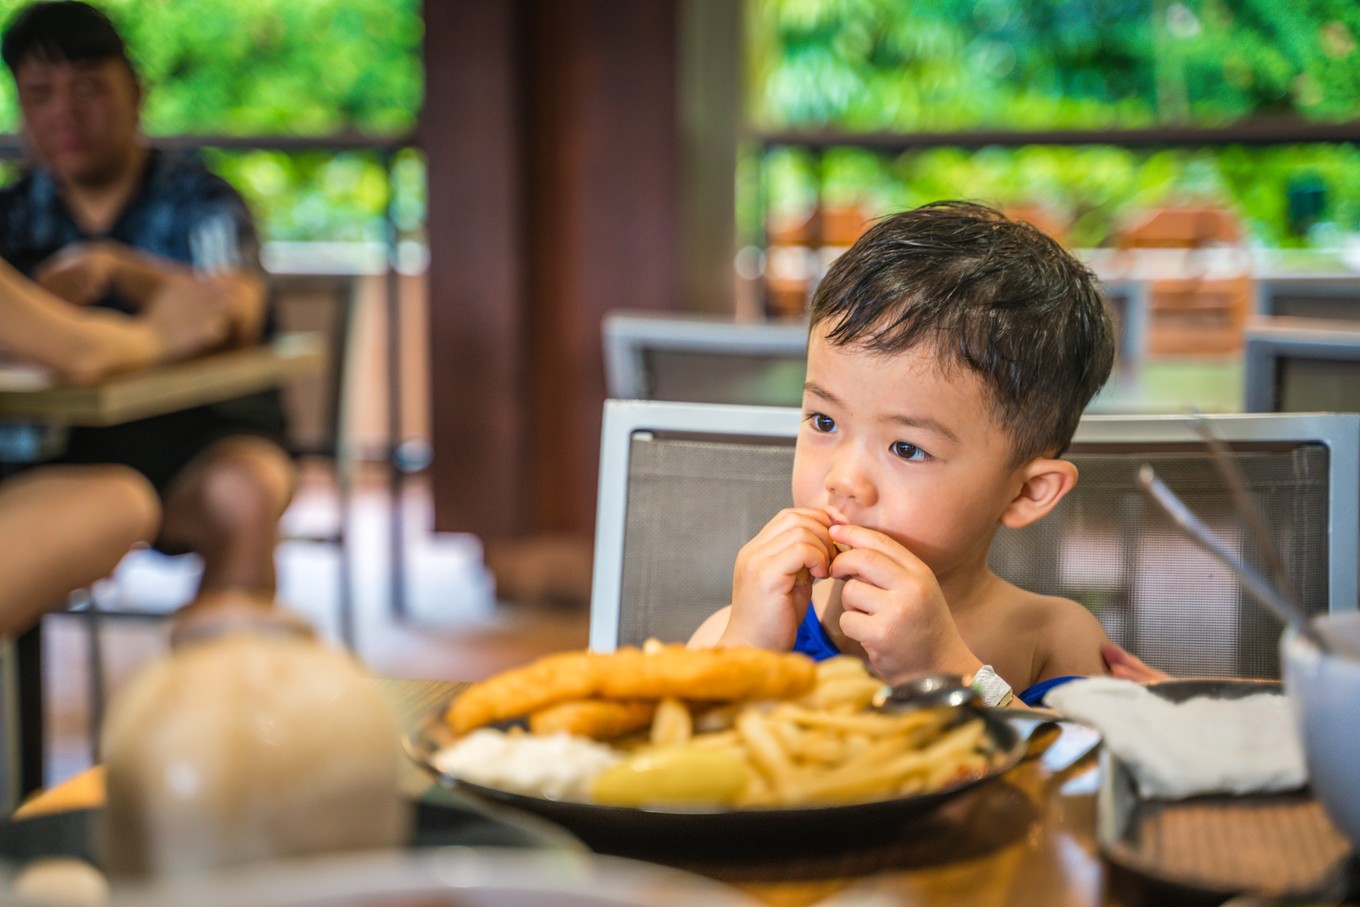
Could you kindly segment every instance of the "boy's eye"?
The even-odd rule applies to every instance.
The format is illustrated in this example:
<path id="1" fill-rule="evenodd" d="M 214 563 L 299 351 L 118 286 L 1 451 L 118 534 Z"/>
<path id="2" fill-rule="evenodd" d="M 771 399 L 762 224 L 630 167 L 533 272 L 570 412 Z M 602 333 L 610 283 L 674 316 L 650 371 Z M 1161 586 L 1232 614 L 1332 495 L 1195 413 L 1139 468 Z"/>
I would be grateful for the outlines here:
<path id="1" fill-rule="evenodd" d="M 814 430 L 823 433 L 828 433 L 834 431 L 836 426 L 834 419 L 821 413 L 814 413 L 809 416 L 809 420 Z"/>
<path id="2" fill-rule="evenodd" d="M 895 441 L 890 447 L 891 452 L 896 456 L 902 459 L 910 461 L 927 459 L 928 455 L 924 450 L 908 442 L 902 441 Z"/>

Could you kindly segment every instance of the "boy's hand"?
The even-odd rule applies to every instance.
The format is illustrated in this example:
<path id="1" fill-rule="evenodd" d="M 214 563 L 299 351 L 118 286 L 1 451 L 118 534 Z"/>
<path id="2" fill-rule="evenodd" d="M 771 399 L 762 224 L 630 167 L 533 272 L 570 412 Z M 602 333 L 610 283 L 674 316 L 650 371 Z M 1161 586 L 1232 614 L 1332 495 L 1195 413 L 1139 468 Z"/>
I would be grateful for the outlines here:
<path id="1" fill-rule="evenodd" d="M 790 508 L 779 512 L 738 554 L 734 569 L 732 607 L 729 620 L 721 642 L 725 645 L 751 645 L 769 649 L 791 649 L 799 626 L 810 603 L 812 578 L 824 578 L 830 575 L 830 564 L 836 553 L 828 532 L 832 520 L 824 511 L 806 508 Z"/>
<path id="2" fill-rule="evenodd" d="M 983 665 L 962 639 L 935 575 L 926 564 L 888 535 L 860 526 L 838 525 L 828 530 L 833 542 L 849 545 L 849 550 L 836 557 L 830 568 L 831 577 L 846 580 L 840 596 L 844 611 L 839 619 L 842 632 L 864 648 L 875 674 L 890 684 L 928 673 L 971 674 Z"/>

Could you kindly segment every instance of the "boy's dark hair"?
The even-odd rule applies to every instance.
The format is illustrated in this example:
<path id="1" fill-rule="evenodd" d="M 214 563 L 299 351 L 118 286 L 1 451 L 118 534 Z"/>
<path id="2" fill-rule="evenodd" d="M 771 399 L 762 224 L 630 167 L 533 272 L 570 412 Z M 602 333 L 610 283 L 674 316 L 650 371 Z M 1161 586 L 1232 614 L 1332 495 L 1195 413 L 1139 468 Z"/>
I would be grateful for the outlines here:
<path id="1" fill-rule="evenodd" d="M 33 4 L 20 10 L 6 26 L 0 53 L 12 74 L 17 74 L 18 67 L 30 57 L 37 56 L 50 61 L 81 61 L 120 58 L 135 75 L 122 37 L 106 14 L 92 6 L 76 0 L 53 0 Z"/>
<path id="2" fill-rule="evenodd" d="M 1110 375 L 1114 352 L 1113 326 L 1091 271 L 1046 234 L 1027 223 L 1011 221 L 993 208 L 965 202 L 942 201 L 881 219 L 834 262 L 816 290 L 811 307 L 811 325 L 828 324 L 827 341 L 887 354 L 928 344 L 936 350 L 943 369 L 966 368 L 977 374 L 991 395 L 994 419 L 1010 434 L 1016 465 L 1038 455 L 1057 456 L 1067 449 L 1084 408 Z"/>

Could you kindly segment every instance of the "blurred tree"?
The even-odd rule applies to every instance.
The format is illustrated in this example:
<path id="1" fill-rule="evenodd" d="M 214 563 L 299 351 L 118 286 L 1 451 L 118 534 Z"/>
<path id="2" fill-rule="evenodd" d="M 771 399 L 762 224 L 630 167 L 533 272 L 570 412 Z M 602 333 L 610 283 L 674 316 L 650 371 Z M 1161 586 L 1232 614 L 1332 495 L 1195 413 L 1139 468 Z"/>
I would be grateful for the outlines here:
<path id="1" fill-rule="evenodd" d="M 379 138 L 403 135 L 415 127 L 422 96 L 420 0 L 193 0 L 96 0 L 121 29 L 145 84 L 144 127 L 149 135 L 324 136 L 366 134 Z M 262 151 L 210 153 L 209 160 L 247 196 L 261 221 L 264 236 L 271 239 L 384 240 L 389 184 L 378 153 L 354 151 L 289 153 Z M 423 165 L 420 155 L 406 150 L 395 161 L 394 204 L 402 231 L 417 237 L 423 221 Z M 11 79 L 0 79 L 0 131 L 14 131 L 18 122 Z M 0 0 L 0 19 L 7 21 L 28 0 Z"/>
<path id="2" fill-rule="evenodd" d="M 1348 121 L 1360 118 L 1360 4 L 1347 0 L 992 0 L 752 0 L 752 122 L 759 129 L 921 132 L 1127 128 L 1186 123 L 1211 127 L 1251 118 L 1294 117 L 1307 120 Z M 1350 146 L 1225 147 L 1148 152 L 1114 147 L 1027 147 L 973 151 L 943 149 L 909 152 L 898 159 L 837 152 L 814 158 L 784 149 L 767 155 L 766 189 L 772 218 L 793 217 L 823 197 L 830 204 L 855 196 L 879 210 L 964 194 L 1008 205 L 1043 202 L 1067 213 L 1074 244 L 1101 244 L 1128 209 L 1188 196 L 1230 206 L 1249 222 L 1255 241 L 1284 247 L 1335 236 L 1335 231 L 1301 235 L 1289 225 L 1289 184 L 1302 171 L 1321 183 L 1324 206 L 1314 219 L 1344 231 L 1359 227 L 1360 155 Z"/>

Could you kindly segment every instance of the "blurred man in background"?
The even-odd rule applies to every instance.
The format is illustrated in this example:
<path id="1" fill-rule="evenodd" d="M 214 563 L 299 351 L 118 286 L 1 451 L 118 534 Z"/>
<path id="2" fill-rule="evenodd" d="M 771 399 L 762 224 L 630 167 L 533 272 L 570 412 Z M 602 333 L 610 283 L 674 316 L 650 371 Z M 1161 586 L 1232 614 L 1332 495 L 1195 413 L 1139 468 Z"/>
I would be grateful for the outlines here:
<path id="1" fill-rule="evenodd" d="M 254 222 L 240 194 L 193 159 L 149 149 L 140 132 L 142 88 L 119 33 L 103 13 L 84 2 L 39 2 L 18 12 L 6 28 L 0 51 L 15 80 L 32 170 L 0 193 L 0 256 L 25 277 L 24 293 L 63 300 L 66 307 L 93 307 L 106 316 L 171 325 L 142 357 L 146 362 L 179 358 L 214 346 L 255 344 L 270 331 L 270 316 Z M 158 491 L 164 516 L 156 544 L 166 552 L 196 551 L 203 559 L 200 600 L 219 590 L 242 590 L 272 599 L 275 586 L 274 552 L 278 522 L 291 498 L 295 475 L 282 443 L 285 422 L 277 392 L 266 393 L 110 427 L 73 429 L 62 462 L 127 465 L 141 473 Z M 70 352 L 50 349 L 40 336 L 9 339 L 8 346 L 76 380 L 93 380 L 101 369 L 68 359 Z"/>

